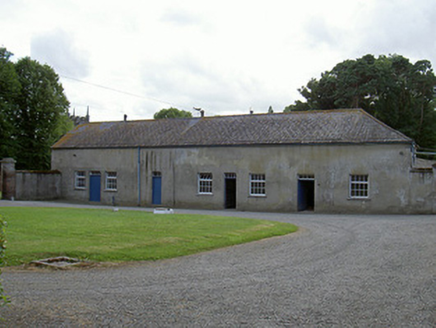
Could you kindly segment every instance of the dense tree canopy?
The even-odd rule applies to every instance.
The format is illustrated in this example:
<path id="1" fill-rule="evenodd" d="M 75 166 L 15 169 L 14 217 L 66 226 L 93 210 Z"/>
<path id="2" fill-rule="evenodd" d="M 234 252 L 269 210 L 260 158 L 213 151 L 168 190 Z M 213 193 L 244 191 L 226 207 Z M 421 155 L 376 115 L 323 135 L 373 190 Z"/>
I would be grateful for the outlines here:
<path id="1" fill-rule="evenodd" d="M 297 101 L 284 109 L 284 111 L 322 109 L 353 108 L 362 108 L 388 125 L 404 133 L 415 140 L 420 146 L 436 148 L 436 124 L 435 97 L 436 79 L 429 61 L 425 60 L 417 61 L 414 65 L 406 58 L 400 55 L 380 56 L 376 58 L 372 55 L 367 55 L 355 60 L 347 60 L 338 64 L 330 71 L 324 72 L 319 80 L 313 78 L 304 86 L 299 89 L 300 93 L 307 101 Z"/>
<path id="2" fill-rule="evenodd" d="M 43 65 L 27 57 L 20 59 L 15 63 L 10 62 L 11 53 L 4 48 L 0 48 L 0 117 L 1 133 L 0 158 L 7 157 L 12 157 L 17 160 L 17 168 L 28 169 L 48 169 L 50 165 L 50 146 L 73 126 L 68 117 L 68 111 L 69 103 L 65 95 L 58 76 L 50 66 Z"/>
<path id="3" fill-rule="evenodd" d="M 154 115 L 154 119 L 174 118 L 191 118 L 192 116 L 191 112 L 186 111 L 171 107 L 172 108 L 164 109 L 160 110 L 160 111 L 155 113 Z"/>
<path id="4" fill-rule="evenodd" d="M 5 156 L 11 157 L 15 156 L 15 151 L 13 151 L 13 117 L 16 107 L 15 99 L 16 99 L 20 92 L 21 87 L 15 69 L 14 64 L 10 61 L 11 53 L 4 48 L 0 48 L 0 159 Z"/>

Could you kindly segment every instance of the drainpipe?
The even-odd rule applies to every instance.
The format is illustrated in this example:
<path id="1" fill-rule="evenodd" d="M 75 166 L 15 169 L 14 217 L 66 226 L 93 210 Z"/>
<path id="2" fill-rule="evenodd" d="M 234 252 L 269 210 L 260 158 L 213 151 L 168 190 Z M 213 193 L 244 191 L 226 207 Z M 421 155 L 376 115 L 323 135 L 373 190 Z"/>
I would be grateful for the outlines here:
<path id="1" fill-rule="evenodd" d="M 411 150 L 412 152 L 412 167 L 416 166 L 415 165 L 416 155 L 416 147 L 415 142 L 412 142 Z"/>
<path id="2" fill-rule="evenodd" d="M 137 206 L 140 206 L 141 202 L 141 188 L 140 184 L 141 180 L 140 169 L 140 147 L 138 147 L 137 152 L 137 173 L 138 181 L 137 179 L 138 197 L 138 201 Z"/>

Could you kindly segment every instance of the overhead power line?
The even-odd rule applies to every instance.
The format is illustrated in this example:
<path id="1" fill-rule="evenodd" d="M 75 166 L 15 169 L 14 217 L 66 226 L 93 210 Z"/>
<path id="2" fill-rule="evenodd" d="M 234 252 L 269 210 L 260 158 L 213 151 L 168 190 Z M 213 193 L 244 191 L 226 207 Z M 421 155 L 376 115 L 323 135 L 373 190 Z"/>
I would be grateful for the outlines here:
<path id="1" fill-rule="evenodd" d="M 113 88 L 90 82 L 67 76 L 60 74 L 59 75 L 60 77 L 78 82 L 93 86 L 99 88 L 111 91 L 130 96 L 139 98 L 153 101 L 158 102 L 169 105 L 173 107 L 177 107 L 183 110 L 183 106 L 179 106 L 166 101 L 165 101 L 155 98 L 147 96 L 138 95 L 133 93 L 120 90 Z"/>

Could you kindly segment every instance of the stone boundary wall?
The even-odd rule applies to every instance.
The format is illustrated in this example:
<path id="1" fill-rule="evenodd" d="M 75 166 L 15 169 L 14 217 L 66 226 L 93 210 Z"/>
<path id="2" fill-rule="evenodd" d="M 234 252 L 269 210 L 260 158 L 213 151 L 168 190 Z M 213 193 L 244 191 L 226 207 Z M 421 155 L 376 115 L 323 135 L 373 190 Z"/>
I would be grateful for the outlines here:
<path id="1" fill-rule="evenodd" d="M 15 198 L 16 190 L 15 191 L 16 182 L 15 180 L 16 176 L 15 165 L 16 161 L 11 158 L 5 158 L 0 161 L 0 199 L 5 199 L 12 200 Z"/>
<path id="2" fill-rule="evenodd" d="M 61 181 L 62 177 L 61 172 L 56 170 L 46 171 L 24 170 L 16 170 L 15 167 L 16 161 L 12 158 L 5 158 L 0 161 L 0 199 L 15 200 L 53 200 L 61 197 Z"/>
<path id="3" fill-rule="evenodd" d="M 51 200 L 61 198 L 61 172 L 57 171 L 28 171 L 22 170 L 20 171 L 16 171 L 16 191 L 15 200 Z"/>

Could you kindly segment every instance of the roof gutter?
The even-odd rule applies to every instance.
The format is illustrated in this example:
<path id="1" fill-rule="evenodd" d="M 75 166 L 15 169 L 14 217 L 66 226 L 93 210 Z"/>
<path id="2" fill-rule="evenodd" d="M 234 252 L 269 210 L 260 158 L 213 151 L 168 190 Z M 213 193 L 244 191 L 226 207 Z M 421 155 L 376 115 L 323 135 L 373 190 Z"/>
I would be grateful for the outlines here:
<path id="1" fill-rule="evenodd" d="M 275 143 L 248 143 L 226 144 L 213 144 L 209 145 L 205 144 L 204 145 L 198 144 L 176 145 L 163 145 L 149 146 L 145 145 L 123 146 L 91 146 L 69 147 L 52 147 L 52 150 L 92 149 L 133 149 L 137 148 L 156 149 L 166 149 L 170 148 L 174 149 L 179 148 L 206 147 L 235 147 L 278 146 L 305 146 L 348 145 L 370 145 L 397 144 L 401 144 L 412 145 L 414 141 L 410 140 L 406 140 L 402 141 L 373 141 L 351 142 L 317 142 Z"/>

